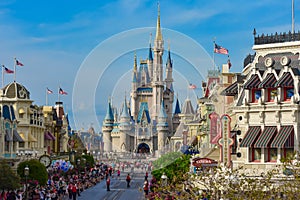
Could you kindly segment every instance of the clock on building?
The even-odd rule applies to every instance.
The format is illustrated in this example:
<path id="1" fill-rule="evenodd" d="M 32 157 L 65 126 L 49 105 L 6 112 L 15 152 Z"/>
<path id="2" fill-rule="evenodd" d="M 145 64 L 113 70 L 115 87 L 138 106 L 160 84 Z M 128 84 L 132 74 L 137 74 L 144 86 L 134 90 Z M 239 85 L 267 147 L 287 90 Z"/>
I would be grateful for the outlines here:
<path id="1" fill-rule="evenodd" d="M 274 60 L 271 58 L 269 57 L 265 59 L 265 66 L 270 67 L 274 64 Z"/>
<path id="2" fill-rule="evenodd" d="M 46 168 L 50 166 L 51 162 L 51 157 L 47 155 L 42 155 L 39 159 L 40 163 L 42 163 Z"/>

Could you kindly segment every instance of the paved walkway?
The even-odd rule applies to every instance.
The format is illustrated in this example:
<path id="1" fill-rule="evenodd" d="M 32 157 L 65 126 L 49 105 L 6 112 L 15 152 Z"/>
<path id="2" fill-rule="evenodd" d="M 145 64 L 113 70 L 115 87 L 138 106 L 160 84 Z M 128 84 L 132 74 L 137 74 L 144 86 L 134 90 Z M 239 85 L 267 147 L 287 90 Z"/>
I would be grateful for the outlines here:
<path id="1" fill-rule="evenodd" d="M 79 200 L 144 200 L 144 194 L 142 189 L 144 180 L 145 172 L 146 171 L 137 170 L 130 174 L 132 180 L 130 184 L 132 186 L 129 188 L 127 188 L 126 177 L 129 172 L 129 171 L 125 170 L 125 172 L 121 172 L 120 180 L 116 177 L 116 172 L 113 178 L 111 176 L 111 180 L 110 191 L 106 191 L 106 182 L 107 181 L 103 180 L 95 186 L 90 188 L 82 193 L 80 194 L 82 195 L 77 198 Z M 148 180 L 151 180 L 151 177 L 149 177 Z"/>

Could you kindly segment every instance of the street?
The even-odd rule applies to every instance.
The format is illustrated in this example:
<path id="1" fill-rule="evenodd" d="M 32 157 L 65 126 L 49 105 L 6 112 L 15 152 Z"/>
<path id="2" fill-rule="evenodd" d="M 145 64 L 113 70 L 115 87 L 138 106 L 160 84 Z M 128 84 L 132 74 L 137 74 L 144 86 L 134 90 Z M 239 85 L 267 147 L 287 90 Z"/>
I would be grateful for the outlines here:
<path id="1" fill-rule="evenodd" d="M 88 189 L 81 193 L 81 196 L 78 197 L 78 200 L 129 200 L 127 199 L 134 200 L 141 200 L 145 199 L 144 196 L 143 189 L 142 191 L 145 175 L 146 172 L 141 170 L 142 169 L 135 169 L 133 173 L 130 172 L 130 170 L 126 170 L 123 172 L 121 172 L 120 178 L 116 177 L 116 171 L 111 178 L 111 180 L 110 191 L 106 191 L 106 182 L 104 178 L 100 183 L 93 187 Z M 126 177 L 128 173 L 130 173 L 131 179 L 130 188 L 127 188 Z M 148 177 L 149 182 L 151 179 L 151 177 Z"/>

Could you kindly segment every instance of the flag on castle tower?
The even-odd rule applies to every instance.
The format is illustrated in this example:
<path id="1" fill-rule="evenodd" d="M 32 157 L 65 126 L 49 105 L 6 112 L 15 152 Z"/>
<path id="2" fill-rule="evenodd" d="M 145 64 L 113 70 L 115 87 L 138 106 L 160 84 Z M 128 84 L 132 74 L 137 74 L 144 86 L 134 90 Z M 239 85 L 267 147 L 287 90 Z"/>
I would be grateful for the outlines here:
<path id="1" fill-rule="evenodd" d="M 14 71 L 9 69 L 3 65 L 1 66 L 4 68 L 4 72 L 8 74 L 10 74 L 14 73 Z"/>
<path id="2" fill-rule="evenodd" d="M 16 65 L 20 66 L 24 66 L 25 65 L 16 59 Z"/>
<path id="3" fill-rule="evenodd" d="M 48 94 L 52 94 L 54 92 L 48 88 L 47 87 L 47 92 Z"/>
<path id="4" fill-rule="evenodd" d="M 65 91 L 61 88 L 59 88 L 59 94 L 63 95 L 67 95 L 67 92 Z"/>
<path id="5" fill-rule="evenodd" d="M 226 54 L 227 56 L 228 52 L 228 49 L 225 48 L 216 44 L 214 44 L 214 53 L 222 54 Z"/>
<path id="6" fill-rule="evenodd" d="M 230 69 L 232 65 L 230 59 L 229 54 L 228 56 L 228 61 L 227 59 L 228 68 Z"/>
<path id="7" fill-rule="evenodd" d="M 189 84 L 189 89 L 196 89 L 198 87 L 194 84 L 189 83 L 191 84 Z"/>

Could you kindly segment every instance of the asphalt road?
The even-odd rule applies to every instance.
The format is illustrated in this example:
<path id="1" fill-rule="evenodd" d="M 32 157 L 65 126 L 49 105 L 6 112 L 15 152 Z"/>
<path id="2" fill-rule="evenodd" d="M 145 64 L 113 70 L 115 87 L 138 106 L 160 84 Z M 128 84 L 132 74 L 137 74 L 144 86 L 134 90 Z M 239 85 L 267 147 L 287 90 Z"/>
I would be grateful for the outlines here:
<path id="1" fill-rule="evenodd" d="M 95 186 L 90 188 L 80 194 L 82 195 L 78 197 L 77 200 L 144 200 L 144 194 L 142 189 L 144 181 L 145 173 L 147 172 L 140 170 L 136 170 L 132 173 L 131 171 L 130 173 L 131 179 L 130 188 L 127 188 L 126 177 L 129 172 L 128 170 L 125 170 L 125 172 L 121 172 L 120 178 L 118 179 L 115 172 L 114 176 L 111 179 L 110 191 L 106 191 L 106 183 L 105 179 L 103 180 Z M 148 180 L 151 180 L 151 177 L 148 177 Z"/>

